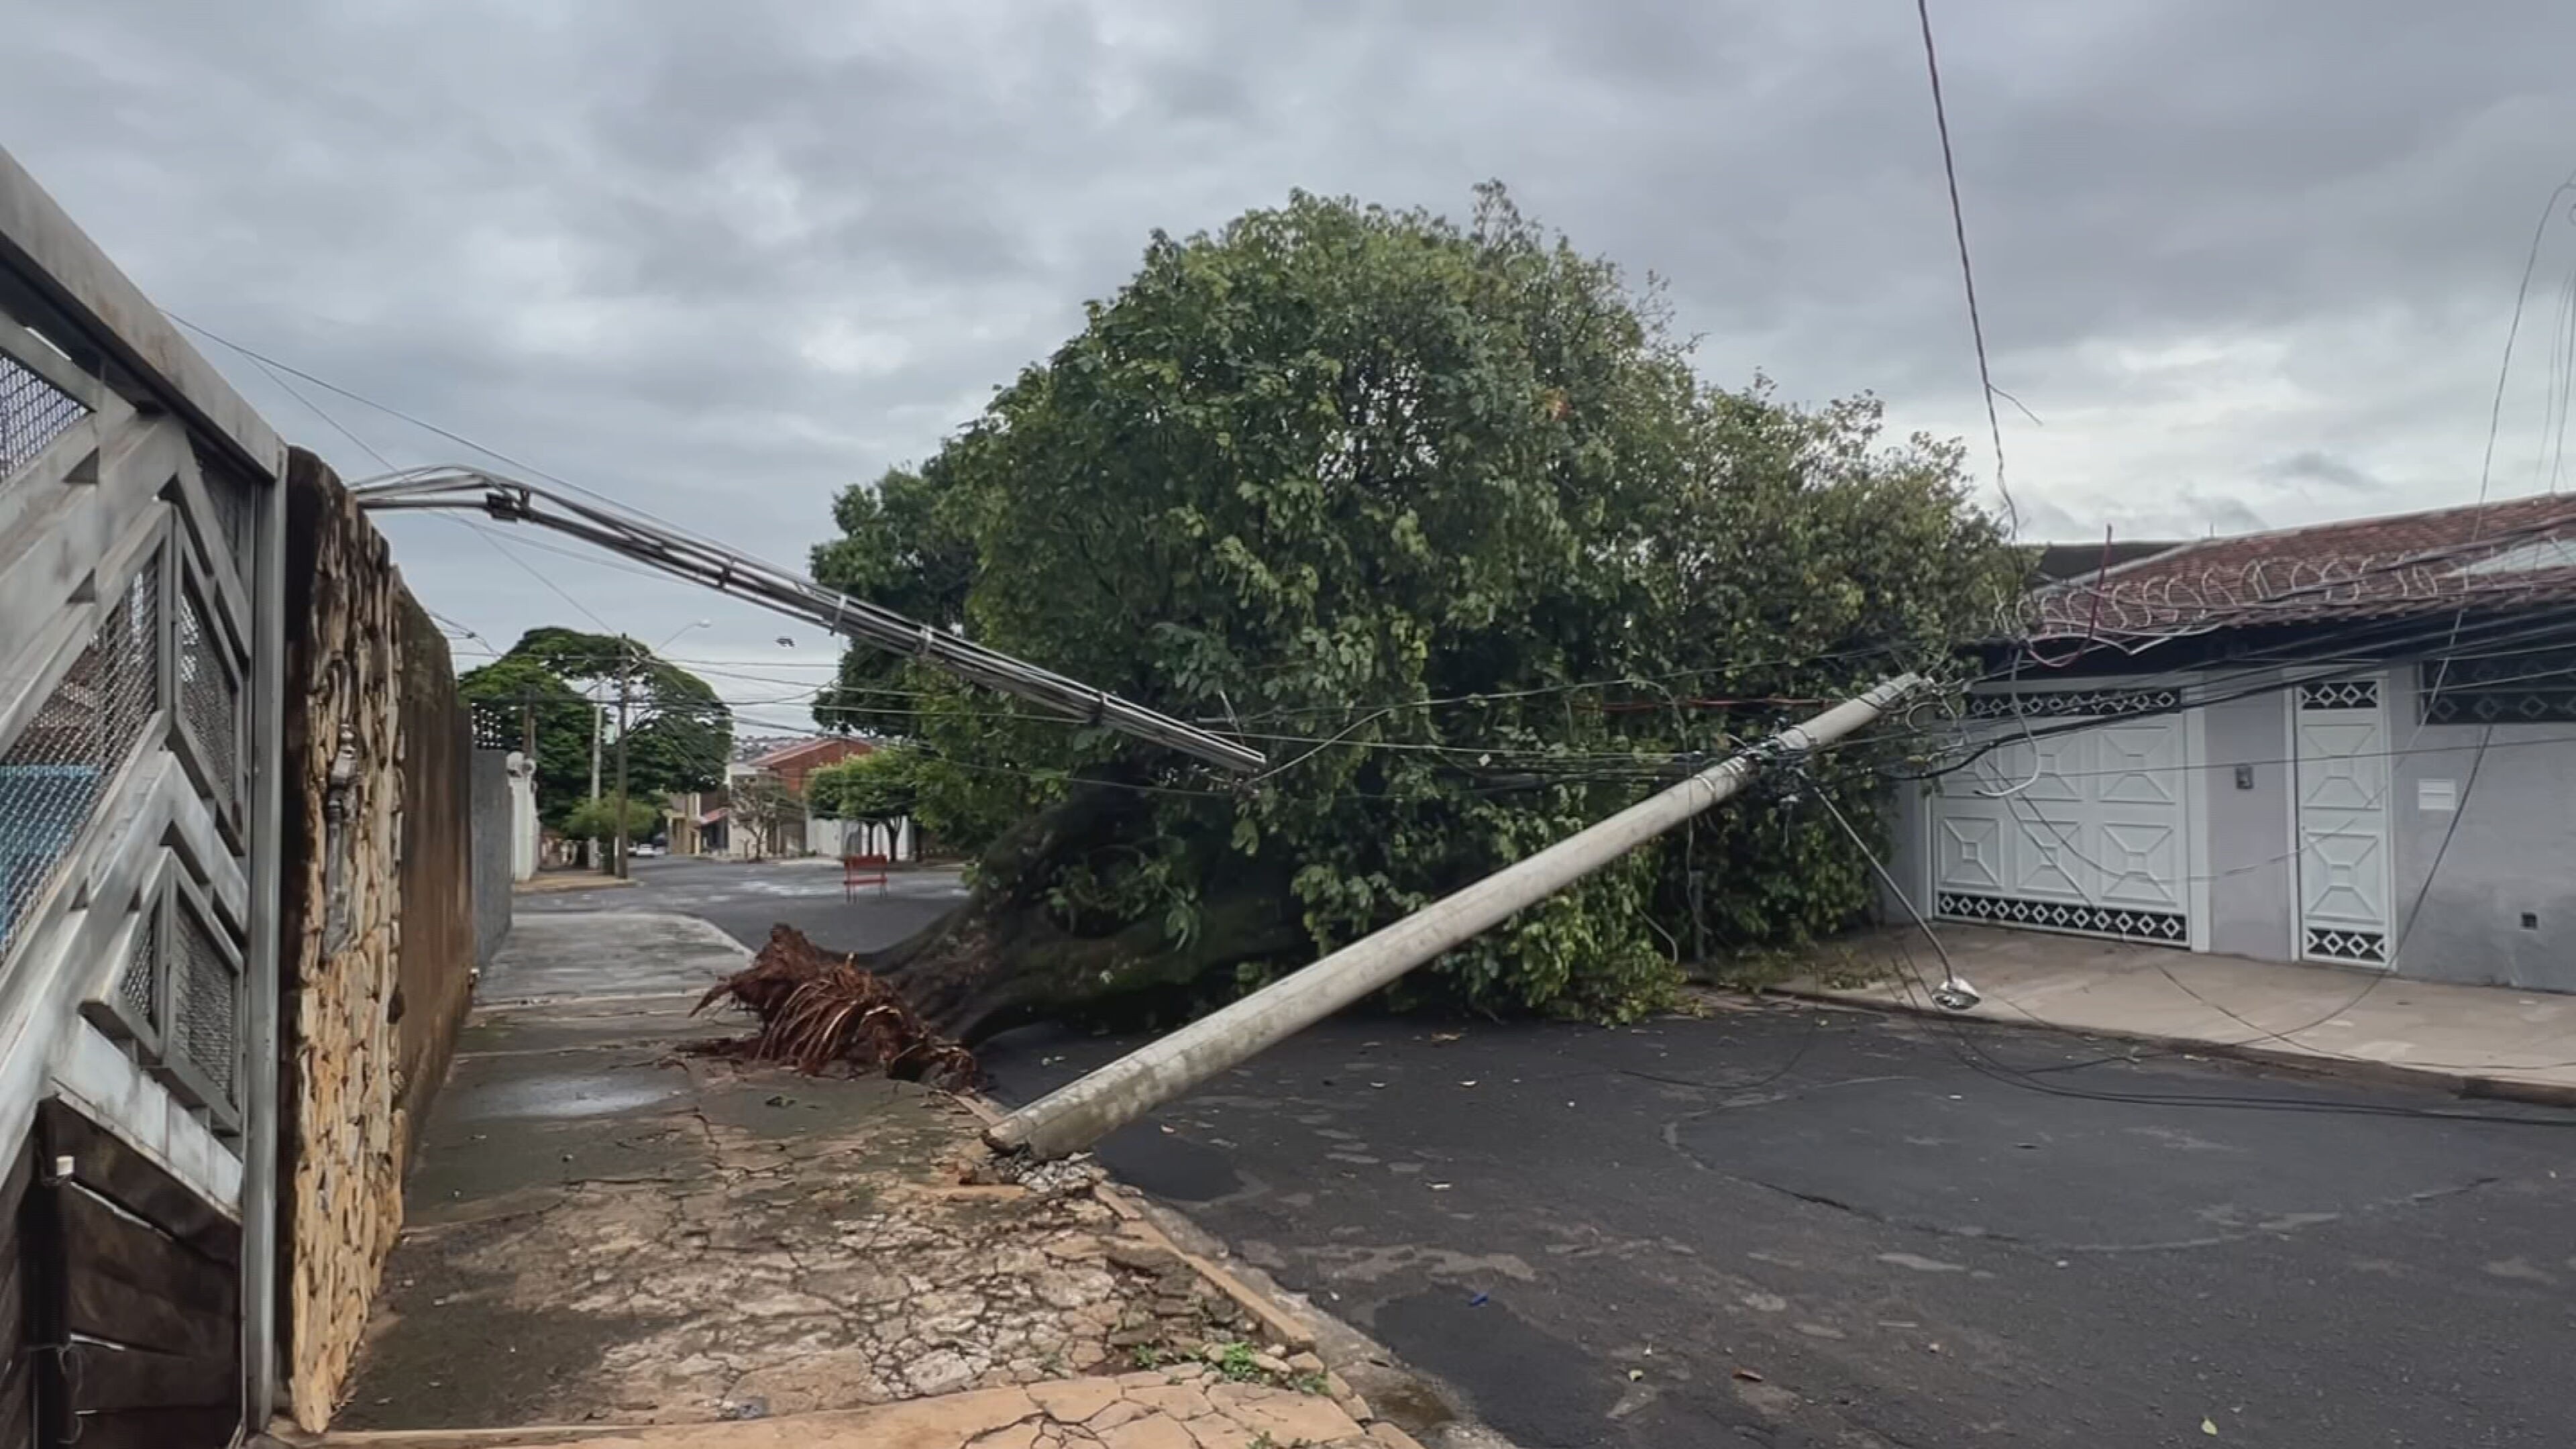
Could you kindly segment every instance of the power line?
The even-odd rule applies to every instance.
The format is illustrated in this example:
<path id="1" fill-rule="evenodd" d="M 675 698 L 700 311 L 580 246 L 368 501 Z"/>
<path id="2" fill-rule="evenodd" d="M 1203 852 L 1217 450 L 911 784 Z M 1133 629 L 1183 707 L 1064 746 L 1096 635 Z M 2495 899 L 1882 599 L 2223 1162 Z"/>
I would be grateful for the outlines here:
<path id="1" fill-rule="evenodd" d="M 507 465 L 531 471 L 569 487 L 574 486 L 541 469 L 433 423 L 315 375 L 235 341 L 165 308 L 162 313 L 177 323 L 267 368 L 274 368 L 492 458 Z"/>
<path id="2" fill-rule="evenodd" d="M 2007 538 L 2018 535 L 2018 513 L 2006 480 L 2004 450 L 1999 417 L 1976 290 L 1942 82 L 1927 0 L 1916 1 L 1952 219 L 1970 320 L 1983 402 L 1989 422 L 1996 463 L 1996 483 L 2005 507 Z"/>
<path id="3" fill-rule="evenodd" d="M 598 614 L 572 594 L 514 552 L 501 538 L 472 520 L 455 514 L 440 514 L 439 516 L 455 523 L 482 539 L 506 559 L 524 571 L 607 634 L 623 637 L 623 632 L 610 625 Z"/>
<path id="4" fill-rule="evenodd" d="M 1327 714 L 1346 716 L 1366 710 L 1385 715 L 1428 709 L 1483 705 L 1599 689 L 1644 687 L 1713 675 L 1742 675 L 1768 669 L 1812 666 L 1823 663 L 1891 656 L 1899 652 L 1899 645 L 1882 643 L 1801 655 L 1734 660 L 1651 674 L 1625 674 L 1615 677 L 1518 688 L 1481 691 L 1375 705 L 1353 702 L 1333 705 L 1283 706 L 1246 712 L 1234 720 L 1203 715 L 1201 723 L 1219 724 Z"/>
<path id="5" fill-rule="evenodd" d="M 2329 682 L 2389 668 L 2386 657 L 2355 659 L 2331 638 L 2319 641 L 2305 658 L 2277 656 L 2262 664 L 2249 665 L 2224 676 L 2174 684 L 2172 703 L 2123 712 L 2115 718 L 2123 721 L 2156 718 L 2290 689 L 2302 684 Z M 2107 720 L 2098 716 L 2074 718 L 2050 725 L 2033 726 L 2025 723 L 2020 735 L 2003 734 L 1979 742 L 1933 769 L 1916 772 L 1890 771 L 1896 779 L 1929 779 L 1961 770 L 1988 753 L 2011 744 L 2101 727 Z M 2576 637 L 2576 620 L 2556 618 L 2534 624 L 2512 619 L 2492 621 L 2476 631 L 2481 648 L 2502 642 L 2528 645 L 2528 652 Z M 2192 692 L 2250 676 L 2264 675 L 2340 658 L 2345 662 L 2217 694 Z M 2455 649 L 2460 631 L 2438 628 L 2421 635 L 2374 641 L 2374 653 L 2395 652 L 2447 631 Z M 1955 724 L 1936 728 L 1910 726 L 1908 737 L 1957 740 Z M 2439 683 L 2428 692 L 2438 698 Z"/>
<path id="6" fill-rule="evenodd" d="M 266 375 L 293 398 L 377 462 L 379 466 L 389 471 L 395 467 L 388 458 L 334 416 L 307 397 L 280 373 L 275 365 L 254 356 L 250 359 Z"/>

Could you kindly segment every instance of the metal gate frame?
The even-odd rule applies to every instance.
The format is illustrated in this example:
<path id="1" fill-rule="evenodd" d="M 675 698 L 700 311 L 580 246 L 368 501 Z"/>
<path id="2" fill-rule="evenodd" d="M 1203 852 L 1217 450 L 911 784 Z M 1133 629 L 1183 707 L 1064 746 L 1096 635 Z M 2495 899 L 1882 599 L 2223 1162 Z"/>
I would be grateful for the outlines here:
<path id="1" fill-rule="evenodd" d="M 40 1099 L 57 1099 L 156 1164 L 241 1227 L 241 1404 L 245 1429 L 264 1427 L 274 1398 L 278 951 L 285 448 L 275 433 L 6 152 L 0 152 L 0 789 L 17 792 L 16 835 L 0 837 L 0 1150 L 26 1142 Z M 115 701 L 97 692 L 102 678 L 124 687 Z M 41 798 L 49 825 L 26 825 Z M 148 678 L 132 661 L 150 650 Z"/>

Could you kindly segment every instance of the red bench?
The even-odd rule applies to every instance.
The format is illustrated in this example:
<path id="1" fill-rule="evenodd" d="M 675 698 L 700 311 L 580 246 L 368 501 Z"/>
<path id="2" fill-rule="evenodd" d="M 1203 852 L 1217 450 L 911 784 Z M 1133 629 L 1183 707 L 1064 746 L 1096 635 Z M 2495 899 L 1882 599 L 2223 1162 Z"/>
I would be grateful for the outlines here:
<path id="1" fill-rule="evenodd" d="M 889 880 L 888 869 L 890 858 L 882 854 L 844 856 L 845 901 L 855 900 L 861 887 L 872 884 L 877 887 L 881 895 L 887 892 Z"/>

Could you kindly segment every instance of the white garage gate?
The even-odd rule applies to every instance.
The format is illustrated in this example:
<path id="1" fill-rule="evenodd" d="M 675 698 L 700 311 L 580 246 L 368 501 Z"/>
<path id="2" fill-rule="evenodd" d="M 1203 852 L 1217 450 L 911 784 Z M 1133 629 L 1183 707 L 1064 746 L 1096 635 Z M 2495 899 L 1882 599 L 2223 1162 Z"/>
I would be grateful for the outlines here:
<path id="1" fill-rule="evenodd" d="M 2191 913 L 2188 781 L 2189 724 L 2172 687 L 2042 691 L 1971 696 L 1968 709 L 1972 739 L 2000 741 L 1968 767 L 1942 776 L 1929 810 L 1931 884 L 1935 913 L 1944 919 L 2033 928 L 2188 947 L 2197 940 Z M 2099 721 L 2086 728 L 2040 734 L 2085 721 Z"/>

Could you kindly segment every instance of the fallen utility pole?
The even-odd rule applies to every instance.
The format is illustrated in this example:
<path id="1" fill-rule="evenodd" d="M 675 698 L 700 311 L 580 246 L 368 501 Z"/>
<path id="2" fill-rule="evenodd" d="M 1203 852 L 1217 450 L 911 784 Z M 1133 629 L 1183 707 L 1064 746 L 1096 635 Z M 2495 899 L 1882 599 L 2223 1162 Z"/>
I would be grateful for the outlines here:
<path id="1" fill-rule="evenodd" d="M 1769 763 L 1802 755 L 1868 725 L 1926 681 L 1911 673 L 1898 676 L 1495 873 L 1004 1117 L 984 1134 L 994 1148 L 1050 1159 L 1085 1150 L 1123 1125 L 1391 982 L 1650 839 L 1734 796 Z"/>

